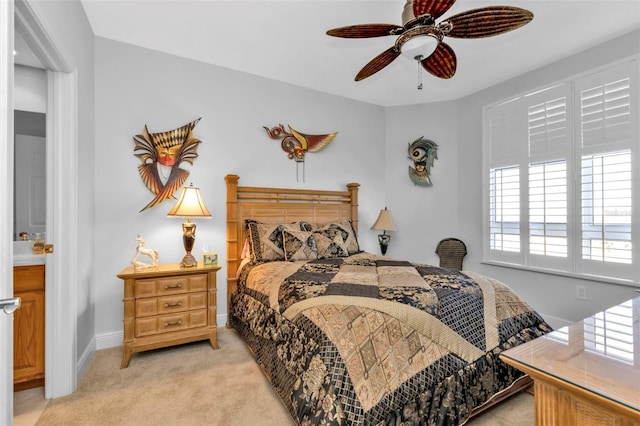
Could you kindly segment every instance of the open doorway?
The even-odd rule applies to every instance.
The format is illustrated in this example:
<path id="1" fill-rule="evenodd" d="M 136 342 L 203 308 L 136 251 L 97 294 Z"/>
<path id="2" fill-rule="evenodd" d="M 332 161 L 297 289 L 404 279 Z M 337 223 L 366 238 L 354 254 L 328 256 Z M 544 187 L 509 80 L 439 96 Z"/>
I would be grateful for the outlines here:
<path id="1" fill-rule="evenodd" d="M 34 254 L 33 245 L 39 241 L 46 241 L 47 159 L 46 121 L 47 101 L 47 71 L 30 48 L 18 30 L 14 32 L 14 106 L 13 223 L 14 256 L 13 269 L 13 296 L 21 298 L 22 306 L 13 315 L 13 377 L 14 399 L 14 422 L 29 424 L 29 418 L 36 419 L 46 405 L 45 390 L 45 336 L 46 322 L 45 297 L 46 287 L 44 254 Z"/>
<path id="2" fill-rule="evenodd" d="M 21 297 L 22 307 L 14 312 L 13 367 L 14 391 L 44 387 L 45 363 L 45 270 L 43 254 L 33 254 L 39 246 L 38 242 L 46 241 L 46 115 L 42 113 L 16 110 L 14 116 L 14 256 L 13 276 L 14 297 Z M 44 388 L 38 392 L 44 397 Z"/>

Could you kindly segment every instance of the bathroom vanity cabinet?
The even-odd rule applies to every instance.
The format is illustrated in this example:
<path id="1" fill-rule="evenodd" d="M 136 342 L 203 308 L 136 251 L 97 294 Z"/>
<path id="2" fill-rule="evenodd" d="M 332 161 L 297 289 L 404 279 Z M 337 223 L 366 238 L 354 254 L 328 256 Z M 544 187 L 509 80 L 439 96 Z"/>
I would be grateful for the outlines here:
<path id="1" fill-rule="evenodd" d="M 14 321 L 14 390 L 16 391 L 43 386 L 45 369 L 45 265 L 26 265 L 24 266 L 14 266 L 14 297 L 21 297 L 21 307 L 13 313 Z"/>

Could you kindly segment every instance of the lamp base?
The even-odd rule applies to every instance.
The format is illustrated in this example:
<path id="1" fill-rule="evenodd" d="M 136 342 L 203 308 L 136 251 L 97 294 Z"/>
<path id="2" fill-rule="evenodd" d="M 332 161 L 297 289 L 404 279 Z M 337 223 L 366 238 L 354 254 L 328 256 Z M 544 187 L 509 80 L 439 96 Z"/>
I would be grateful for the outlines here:
<path id="1" fill-rule="evenodd" d="M 180 267 L 184 267 L 187 268 L 192 267 L 196 267 L 197 265 L 197 261 L 193 255 L 189 252 L 184 257 L 180 263 Z"/>
<path id="2" fill-rule="evenodd" d="M 180 264 L 181 267 L 197 267 L 197 261 L 191 253 L 194 246 L 196 229 L 196 224 L 192 222 L 188 217 L 186 222 L 182 224 L 183 234 L 183 242 L 186 253 Z"/>
<path id="3" fill-rule="evenodd" d="M 379 234 L 378 237 L 380 247 L 382 255 L 386 255 L 386 253 L 390 239 L 390 235 L 383 233 L 384 234 Z"/>

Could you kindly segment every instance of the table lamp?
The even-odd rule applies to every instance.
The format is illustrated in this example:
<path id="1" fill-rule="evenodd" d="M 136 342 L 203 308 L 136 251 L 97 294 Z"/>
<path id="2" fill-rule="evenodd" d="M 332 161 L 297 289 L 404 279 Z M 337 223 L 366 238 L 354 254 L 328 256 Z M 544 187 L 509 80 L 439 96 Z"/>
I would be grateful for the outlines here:
<path id="1" fill-rule="evenodd" d="M 182 223 L 183 235 L 183 241 L 186 254 L 180 263 L 180 267 L 193 267 L 197 266 L 197 261 L 191 253 L 195 240 L 196 224 L 191 222 L 191 218 L 211 218 L 212 216 L 204 204 L 201 197 L 199 188 L 194 187 L 191 183 L 189 187 L 184 187 L 181 196 L 172 209 L 168 212 L 167 217 L 186 217 L 186 222 Z"/>
<path id="2" fill-rule="evenodd" d="M 380 211 L 379 215 L 377 219 L 370 229 L 375 230 L 381 230 L 384 232 L 378 235 L 378 238 L 382 254 L 385 256 L 391 236 L 385 233 L 388 231 L 397 231 L 397 228 L 394 223 L 391 214 L 390 210 L 385 209 Z"/>

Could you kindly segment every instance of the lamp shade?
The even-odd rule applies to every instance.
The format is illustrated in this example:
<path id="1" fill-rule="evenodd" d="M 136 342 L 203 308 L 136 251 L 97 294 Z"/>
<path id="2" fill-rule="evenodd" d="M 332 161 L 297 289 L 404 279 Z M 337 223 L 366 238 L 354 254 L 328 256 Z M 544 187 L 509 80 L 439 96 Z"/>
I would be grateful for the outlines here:
<path id="1" fill-rule="evenodd" d="M 374 230 L 391 231 L 396 231 L 398 230 L 393 220 L 391 215 L 391 211 L 386 209 L 381 210 L 377 219 L 370 229 Z"/>
<path id="2" fill-rule="evenodd" d="M 189 217 L 212 218 L 211 214 L 205 205 L 202 199 L 199 188 L 194 187 L 191 183 L 189 187 L 184 187 L 180 199 L 167 214 L 168 217 Z"/>

